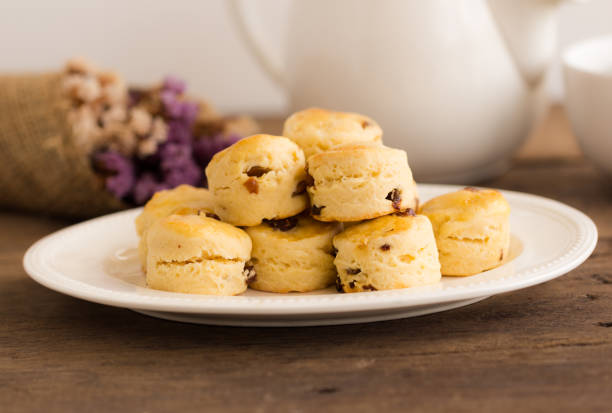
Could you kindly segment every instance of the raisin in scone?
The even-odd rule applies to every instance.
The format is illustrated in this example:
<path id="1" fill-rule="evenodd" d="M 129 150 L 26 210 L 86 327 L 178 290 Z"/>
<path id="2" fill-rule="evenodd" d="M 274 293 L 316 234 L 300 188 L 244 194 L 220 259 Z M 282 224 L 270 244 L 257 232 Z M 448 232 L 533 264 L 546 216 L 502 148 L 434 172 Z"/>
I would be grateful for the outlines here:
<path id="1" fill-rule="evenodd" d="M 382 131 L 379 125 L 369 117 L 355 113 L 339 112 L 316 108 L 311 108 L 294 113 L 285 121 L 283 135 L 297 143 L 304 151 L 306 158 L 317 153 L 325 151 L 340 144 L 354 142 L 372 142 L 381 143 Z"/>
<path id="2" fill-rule="evenodd" d="M 143 269 L 146 269 L 146 258 L 147 254 L 146 241 L 146 235 L 147 231 L 156 220 L 167 216 L 173 214 L 185 215 L 190 214 L 202 214 L 210 217 L 214 217 L 213 197 L 207 189 L 194 187 L 187 185 L 181 185 L 173 189 L 160 191 L 154 194 L 152 198 L 145 205 L 141 214 L 136 218 L 135 223 L 137 233 L 140 238 L 138 246 L 139 256 Z"/>
<path id="3" fill-rule="evenodd" d="M 406 288 L 436 283 L 441 279 L 440 266 L 432 226 L 426 216 L 414 215 L 413 210 L 407 212 L 385 216 L 353 226 L 334 237 L 333 243 L 338 252 L 334 261 L 338 273 L 337 286 L 339 292 L 355 292 Z"/>
<path id="4" fill-rule="evenodd" d="M 311 177 L 308 188 L 311 202 L 311 213 L 314 218 L 321 221 L 333 221 L 350 222 L 374 218 L 410 208 L 416 209 L 418 203 L 417 188 L 408 164 L 406 151 L 390 148 L 380 145 L 364 143 L 353 143 L 341 145 L 312 156 L 308 160 L 308 172 Z"/>
<path id="5" fill-rule="evenodd" d="M 147 263 L 146 280 L 149 287 L 154 289 L 182 293 L 217 295 L 236 295 L 245 291 L 252 273 L 246 263 L 249 260 L 252 246 L 249 236 L 242 230 L 226 223 L 200 215 L 170 215 L 155 222 L 147 232 Z"/>
<path id="6" fill-rule="evenodd" d="M 254 226 L 259 224 L 265 219 L 283 219 L 298 214 L 308 207 L 308 197 L 306 193 L 306 182 L 305 159 L 303 152 L 295 143 L 284 137 L 261 134 L 243 139 L 222 151 L 214 155 L 206 170 L 209 188 L 215 199 L 215 212 L 222 220 L 238 226 Z"/>
<path id="7" fill-rule="evenodd" d="M 442 267 L 442 274 L 446 276 L 469 276 L 499 266 L 508 255 L 510 240 L 509 220 L 510 208 L 508 203 L 500 192 L 494 190 L 467 188 L 462 190 L 442 195 L 430 200 L 423 205 L 419 212 L 429 217 L 434 229 Z"/>
<path id="8" fill-rule="evenodd" d="M 251 288 L 263 291 L 282 293 L 291 292 L 305 292 L 324 288 L 334 283 L 336 276 L 336 271 L 333 261 L 333 255 L 332 238 L 341 230 L 341 223 L 323 223 L 306 216 L 300 216 L 273 221 L 268 221 L 258 226 L 248 227 L 246 231 L 252 239 L 253 247 L 251 262 L 255 271 L 255 280 L 250 284 Z"/>

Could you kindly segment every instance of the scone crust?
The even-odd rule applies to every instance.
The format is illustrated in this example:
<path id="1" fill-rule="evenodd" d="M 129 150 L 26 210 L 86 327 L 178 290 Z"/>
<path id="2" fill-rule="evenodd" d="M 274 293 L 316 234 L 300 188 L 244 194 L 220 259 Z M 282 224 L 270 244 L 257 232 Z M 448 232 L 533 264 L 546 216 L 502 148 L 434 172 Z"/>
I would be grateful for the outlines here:
<path id="1" fill-rule="evenodd" d="M 250 287 L 257 290 L 280 293 L 295 292 L 307 292 L 327 287 L 335 282 L 336 270 L 333 261 L 333 254 L 332 239 L 341 229 L 341 223 L 324 223 L 316 221 L 308 217 L 294 217 L 296 224 L 293 228 L 282 230 L 274 227 L 268 223 L 264 223 L 258 226 L 245 228 L 252 240 L 253 246 L 251 262 L 254 266 L 257 275 Z"/>
<path id="2" fill-rule="evenodd" d="M 509 222 L 510 206 L 501 193 L 495 190 L 467 188 L 439 196 L 427 202 L 421 207 L 420 212 L 429 217 L 433 226 L 442 266 L 442 273 L 447 276 L 469 276 L 494 268 L 502 264 L 509 254 L 510 238 L 510 227 Z"/>
<path id="3" fill-rule="evenodd" d="M 252 226 L 260 224 L 264 219 L 280 219 L 296 215 L 308 207 L 308 197 L 305 191 L 305 158 L 301 149 L 292 141 L 284 137 L 260 134 L 243 139 L 215 155 L 206 169 L 209 188 L 215 198 L 215 212 L 222 220 L 238 226 Z"/>
<path id="4" fill-rule="evenodd" d="M 148 232 L 147 238 L 149 253 L 147 257 L 162 261 L 186 261 L 203 258 L 216 258 L 245 261 L 249 259 L 252 246 L 249 236 L 241 229 L 215 219 L 196 215 L 171 215 L 155 222 Z"/>
<path id="5" fill-rule="evenodd" d="M 405 216 L 389 215 L 353 226 L 336 236 L 332 241 L 338 253 L 334 261 L 338 272 L 338 288 L 344 292 L 354 292 L 406 288 L 436 283 L 441 279 L 440 266 L 432 228 L 427 217 L 419 215 L 415 216 L 409 215 Z"/>
<path id="6" fill-rule="evenodd" d="M 147 232 L 147 285 L 152 288 L 161 290 L 196 294 L 227 295 L 238 294 L 246 290 L 245 262 L 249 259 L 252 245 L 249 236 L 242 230 L 233 226 L 208 217 L 195 215 L 172 215 L 157 220 Z"/>
<path id="7" fill-rule="evenodd" d="M 310 108 L 292 114 L 284 123 L 283 134 L 298 144 L 303 150 L 307 158 L 317 153 L 325 151 L 340 144 L 352 142 L 369 142 L 382 143 L 382 130 L 376 121 L 366 116 L 355 113 L 334 111 L 317 108 Z"/>
<path id="8" fill-rule="evenodd" d="M 140 238 L 138 246 L 139 258 L 143 269 L 146 270 L 146 262 L 147 250 L 146 235 L 147 231 L 156 220 L 174 214 L 186 215 L 191 214 L 200 214 L 209 215 L 214 214 L 214 200 L 212 195 L 207 189 L 194 187 L 189 185 L 181 185 L 173 189 L 156 192 L 150 200 L 145 205 L 142 212 L 138 216 L 135 221 L 136 230 Z"/>
<path id="9" fill-rule="evenodd" d="M 189 209 L 196 213 L 202 211 L 212 213 L 214 210 L 214 201 L 211 193 L 206 188 L 198 188 L 188 185 L 180 185 L 173 189 L 156 192 L 150 200 L 145 205 L 142 212 L 135 220 L 135 224 L 138 235 L 142 236 L 151 225 L 158 219 L 174 213 L 178 210 L 185 213 Z"/>
<path id="10" fill-rule="evenodd" d="M 374 218 L 410 208 L 415 209 L 418 204 L 417 188 L 407 161 L 407 155 L 405 151 L 367 143 L 352 143 L 338 146 L 310 157 L 308 161 L 308 171 L 312 179 L 312 185 L 307 188 L 312 206 L 311 210 L 314 218 L 321 221 L 331 221 L 350 222 Z"/>

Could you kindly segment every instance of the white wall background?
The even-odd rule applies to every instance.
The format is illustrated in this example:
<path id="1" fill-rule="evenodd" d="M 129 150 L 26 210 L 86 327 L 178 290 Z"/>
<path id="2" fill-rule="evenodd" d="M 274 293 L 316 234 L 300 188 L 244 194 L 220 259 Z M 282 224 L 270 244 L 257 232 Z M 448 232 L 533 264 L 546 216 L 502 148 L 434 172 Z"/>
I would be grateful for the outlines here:
<path id="1" fill-rule="evenodd" d="M 52 70 L 62 65 L 66 58 L 76 55 L 87 56 L 101 66 L 119 70 L 130 82 L 147 83 L 157 81 L 166 73 L 176 74 L 186 79 L 192 92 L 211 101 L 220 109 L 227 112 L 246 111 L 257 114 L 283 113 L 285 96 L 259 67 L 243 44 L 231 19 L 225 0 L 22 0 L 18 1 L 0 0 L 0 72 L 26 70 Z M 612 0 L 592 0 L 586 3 L 568 3 L 561 7 L 559 18 L 559 50 L 575 41 L 604 33 L 612 33 Z M 271 48 L 280 53 L 285 26 L 283 17 L 291 0 L 251 0 L 251 7 L 257 2 L 265 19 Z M 553 97 L 562 98 L 562 84 L 558 63 L 551 70 L 548 81 Z"/>

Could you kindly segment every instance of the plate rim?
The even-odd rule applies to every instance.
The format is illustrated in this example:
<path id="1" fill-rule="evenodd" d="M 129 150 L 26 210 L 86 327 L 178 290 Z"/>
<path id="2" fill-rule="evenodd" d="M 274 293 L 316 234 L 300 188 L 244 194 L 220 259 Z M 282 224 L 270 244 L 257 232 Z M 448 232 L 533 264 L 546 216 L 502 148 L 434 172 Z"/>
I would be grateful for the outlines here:
<path id="1" fill-rule="evenodd" d="M 537 195 L 513 191 L 499 190 L 515 204 L 518 200 L 544 208 L 563 216 L 575 225 L 578 237 L 564 254 L 538 267 L 532 268 L 527 273 L 541 273 L 525 279 L 518 279 L 521 273 L 515 273 L 509 278 L 516 278 L 511 282 L 502 283 L 505 278 L 495 281 L 481 282 L 473 288 L 464 287 L 454 291 L 447 291 L 433 299 L 432 295 L 406 296 L 406 292 L 413 289 L 310 296 L 303 295 L 259 297 L 218 297 L 164 292 L 163 296 L 145 296 L 109 290 L 63 276 L 68 283 L 61 283 L 62 274 L 50 268 L 39 268 L 36 258 L 44 251 L 46 246 L 69 233 L 102 221 L 114 219 L 118 216 L 138 213 L 141 208 L 135 208 L 106 215 L 69 226 L 47 235 L 34 243 L 26 252 L 23 258 L 23 265 L 26 272 L 33 280 L 52 290 L 91 302 L 118 307 L 154 311 L 184 313 L 240 315 L 244 314 L 264 316 L 277 314 L 296 315 L 335 313 L 350 313 L 354 311 L 389 309 L 465 300 L 481 296 L 489 296 L 517 290 L 545 282 L 560 276 L 574 269 L 589 257 L 597 244 L 598 238 L 596 225 L 587 215 L 575 208 L 555 200 Z M 420 188 L 448 192 L 459 189 L 462 185 L 420 184 Z M 306 297 L 317 297 L 315 304 Z M 75 288 L 81 283 L 88 288 Z M 102 294 L 96 294 L 95 290 L 101 290 Z"/>

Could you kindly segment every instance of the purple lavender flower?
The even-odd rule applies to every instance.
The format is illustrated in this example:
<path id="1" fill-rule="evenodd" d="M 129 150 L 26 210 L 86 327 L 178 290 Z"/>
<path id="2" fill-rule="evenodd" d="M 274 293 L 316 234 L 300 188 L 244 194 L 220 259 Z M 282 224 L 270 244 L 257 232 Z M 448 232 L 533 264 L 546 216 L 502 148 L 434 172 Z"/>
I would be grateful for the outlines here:
<path id="1" fill-rule="evenodd" d="M 173 92 L 175 94 L 183 94 L 186 88 L 186 85 L 184 81 L 180 79 L 170 75 L 165 77 L 165 78 L 162 84 L 162 89 Z"/>
<path id="2" fill-rule="evenodd" d="M 108 191 L 116 197 L 120 199 L 126 197 L 131 191 L 135 181 L 135 174 L 133 162 L 129 159 L 115 151 L 105 151 L 94 154 L 93 160 L 95 169 L 105 175 L 105 185 Z"/>
<path id="3" fill-rule="evenodd" d="M 166 143 L 160 147 L 159 153 L 160 159 L 160 165 L 162 170 L 179 166 L 188 160 L 192 158 L 192 150 L 190 144 L 174 143 Z"/>
<path id="4" fill-rule="evenodd" d="M 164 90 L 160 94 L 160 99 L 163 105 L 165 111 L 168 116 L 172 118 L 179 118 L 183 110 L 182 106 L 182 102 L 177 99 L 175 94 L 172 91 Z"/>
<path id="5" fill-rule="evenodd" d="M 172 187 L 164 183 L 158 181 L 153 174 L 149 172 L 145 172 L 139 177 L 138 181 L 134 187 L 133 195 L 133 199 L 136 204 L 139 205 L 145 204 L 153 195 L 156 192 L 162 190 L 171 188 Z"/>
<path id="6" fill-rule="evenodd" d="M 214 154 L 237 142 L 241 137 L 237 135 L 228 135 L 218 134 L 212 137 L 202 137 L 199 139 L 195 139 L 193 143 L 193 153 L 194 157 L 198 163 L 200 165 L 204 168 L 210 161 Z"/>
<path id="7" fill-rule="evenodd" d="M 192 138 L 191 126 L 185 122 L 181 120 L 172 120 L 168 122 L 168 128 L 167 141 L 169 142 L 185 144 L 190 143 Z"/>
<path id="8" fill-rule="evenodd" d="M 164 177 L 164 182 L 172 187 L 182 184 L 197 185 L 202 181 L 202 171 L 195 162 L 192 155 L 192 149 L 190 144 L 167 143 L 161 148 L 159 153 L 161 158 L 160 166 Z"/>
<path id="9" fill-rule="evenodd" d="M 186 89 L 185 81 L 169 75 L 163 81 L 161 88 L 149 89 L 130 88 L 128 106 L 140 105 L 154 115 L 161 115 L 168 126 L 167 139 L 157 147 L 157 152 L 141 159 L 136 154 L 131 158 L 114 151 L 106 151 L 95 154 L 93 159 L 95 168 L 104 177 L 106 187 L 115 197 L 141 205 L 147 202 L 157 191 L 173 188 L 182 184 L 201 186 L 206 184 L 203 170 L 212 158 L 214 154 L 239 140 L 240 136 L 219 134 L 212 136 L 194 137 L 194 125 L 200 109 L 199 102 L 185 100 L 184 94 Z"/>
<path id="10" fill-rule="evenodd" d="M 201 186 L 203 174 L 199 167 L 192 161 L 178 168 L 173 168 L 165 171 L 164 179 L 164 183 L 171 187 L 175 187 L 182 184 L 186 184 L 194 186 Z"/>
<path id="11" fill-rule="evenodd" d="M 187 123 L 191 126 L 195 120 L 198 114 L 199 110 L 199 105 L 197 102 L 189 101 L 183 101 L 181 111 L 181 118 Z"/>

